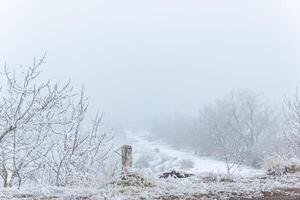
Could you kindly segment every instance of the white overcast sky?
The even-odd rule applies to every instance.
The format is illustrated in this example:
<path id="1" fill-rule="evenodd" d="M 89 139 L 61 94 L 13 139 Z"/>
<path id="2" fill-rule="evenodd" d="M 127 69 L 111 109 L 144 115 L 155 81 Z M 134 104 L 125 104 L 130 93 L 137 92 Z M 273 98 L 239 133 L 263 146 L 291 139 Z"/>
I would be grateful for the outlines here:
<path id="1" fill-rule="evenodd" d="M 124 123 L 137 121 L 146 117 L 177 113 L 195 114 L 202 104 L 222 96 L 232 89 L 247 88 L 262 93 L 269 98 L 279 100 L 293 93 L 300 80 L 300 1 L 296 0 L 178 0 L 81 0 L 0 0 L 0 65 L 6 62 L 10 68 L 23 64 L 30 64 L 34 56 L 38 57 L 47 51 L 47 63 L 43 68 L 45 78 L 60 80 L 71 80 L 78 88 L 84 83 L 91 100 L 91 107 L 102 109 L 110 120 Z"/>

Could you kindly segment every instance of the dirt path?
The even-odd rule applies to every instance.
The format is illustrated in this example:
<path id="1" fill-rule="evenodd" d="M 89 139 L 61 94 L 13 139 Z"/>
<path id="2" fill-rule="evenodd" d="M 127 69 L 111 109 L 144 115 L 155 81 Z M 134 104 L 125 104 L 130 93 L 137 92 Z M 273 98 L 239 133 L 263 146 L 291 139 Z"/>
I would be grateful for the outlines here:
<path id="1" fill-rule="evenodd" d="M 230 196 L 227 200 L 300 200 L 300 188 L 292 188 L 288 189 L 282 189 L 281 191 L 271 192 L 263 192 L 263 196 L 261 197 L 250 198 L 244 197 L 240 193 L 237 197 L 237 195 L 233 193 L 231 198 Z M 171 196 L 158 197 L 157 200 L 213 200 L 211 199 L 221 200 L 225 197 L 221 197 L 217 194 L 194 194 L 196 195 L 186 196 L 179 196 L 169 195 Z"/>

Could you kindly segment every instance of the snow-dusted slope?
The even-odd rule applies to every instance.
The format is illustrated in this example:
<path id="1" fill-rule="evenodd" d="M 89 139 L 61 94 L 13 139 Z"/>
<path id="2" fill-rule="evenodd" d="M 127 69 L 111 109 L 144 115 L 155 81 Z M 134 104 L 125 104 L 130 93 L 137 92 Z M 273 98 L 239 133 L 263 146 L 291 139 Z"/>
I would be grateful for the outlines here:
<path id="1" fill-rule="evenodd" d="M 233 199 L 256 198 L 263 199 L 264 196 L 271 196 L 275 199 L 300 199 L 300 178 L 299 174 L 288 174 L 284 176 L 273 176 L 263 175 L 253 176 L 263 172 L 245 167 L 241 167 L 241 172 L 242 176 L 224 174 L 225 170 L 225 163 L 205 157 L 200 157 L 187 150 L 178 150 L 161 142 L 148 140 L 147 133 L 143 132 L 127 132 L 126 138 L 119 139 L 119 145 L 126 144 L 131 144 L 133 147 L 134 166 L 141 169 L 134 168 L 130 170 L 129 176 L 117 175 L 106 181 L 100 180 L 87 186 L 84 185 L 71 187 L 35 186 L 24 187 L 19 190 L 15 188 L 0 188 L 0 200 L 29 200 L 36 199 L 71 200 L 76 199 L 99 200 L 132 200 L 143 199 L 147 200 L 160 199 Z M 158 178 L 163 171 L 167 171 L 178 168 L 195 173 L 195 175 L 187 178 Z M 268 197 L 265 199 L 273 199 Z M 192 167 L 191 163 L 194 163 Z"/>
<path id="2" fill-rule="evenodd" d="M 126 137 L 122 141 L 123 144 L 130 144 L 133 148 L 133 152 L 134 166 L 138 168 L 151 168 L 155 172 L 161 172 L 166 170 L 179 169 L 194 173 L 208 172 L 219 173 L 226 173 L 226 168 L 225 163 L 208 157 L 195 155 L 192 151 L 186 150 L 179 150 L 174 148 L 167 144 L 160 141 L 150 141 L 147 132 L 143 131 L 131 132 L 133 131 L 126 131 Z M 253 169 L 248 167 L 242 166 L 237 173 L 246 176 L 250 176 L 259 174 L 263 173 L 262 171 Z"/>

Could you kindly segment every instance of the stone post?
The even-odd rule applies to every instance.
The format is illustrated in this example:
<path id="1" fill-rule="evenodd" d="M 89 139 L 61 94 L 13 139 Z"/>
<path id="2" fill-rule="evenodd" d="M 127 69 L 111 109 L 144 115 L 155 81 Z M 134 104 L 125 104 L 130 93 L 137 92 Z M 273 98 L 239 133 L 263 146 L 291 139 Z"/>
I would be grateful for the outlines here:
<path id="1" fill-rule="evenodd" d="M 122 167 L 124 171 L 127 171 L 127 169 L 132 167 L 132 147 L 129 145 L 124 145 L 121 147 L 122 157 Z"/>

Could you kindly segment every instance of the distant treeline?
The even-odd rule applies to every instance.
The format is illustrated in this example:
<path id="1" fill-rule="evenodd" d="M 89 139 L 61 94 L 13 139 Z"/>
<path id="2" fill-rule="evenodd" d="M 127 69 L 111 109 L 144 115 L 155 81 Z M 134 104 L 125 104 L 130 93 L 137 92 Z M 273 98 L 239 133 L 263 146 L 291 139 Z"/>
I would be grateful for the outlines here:
<path id="1" fill-rule="evenodd" d="M 266 99 L 252 91 L 248 90 L 237 91 L 232 92 L 223 98 L 203 107 L 199 112 L 198 116 L 193 118 L 180 115 L 172 116 L 162 119 L 156 119 L 151 122 L 150 130 L 154 137 L 158 137 L 172 145 L 179 148 L 188 147 L 193 149 L 196 154 L 212 156 L 222 160 L 226 161 L 228 172 L 233 172 L 242 164 L 259 167 L 267 157 L 276 154 L 293 157 L 294 156 L 299 156 L 300 132 L 300 98 L 297 92 L 294 98 L 283 103 L 283 106 L 276 106 L 270 105 Z"/>

